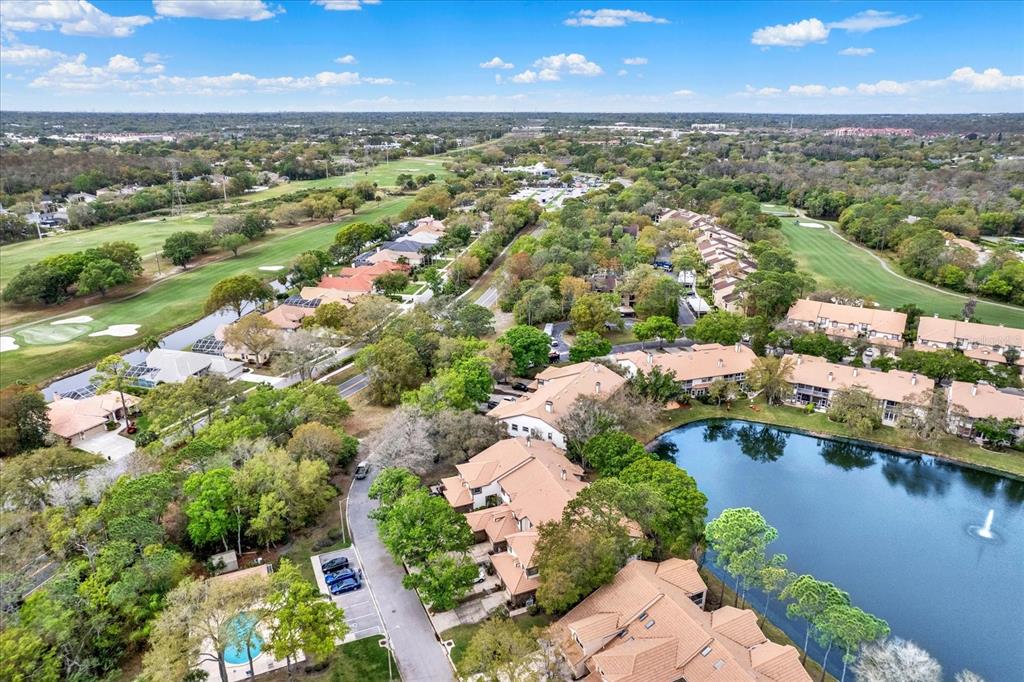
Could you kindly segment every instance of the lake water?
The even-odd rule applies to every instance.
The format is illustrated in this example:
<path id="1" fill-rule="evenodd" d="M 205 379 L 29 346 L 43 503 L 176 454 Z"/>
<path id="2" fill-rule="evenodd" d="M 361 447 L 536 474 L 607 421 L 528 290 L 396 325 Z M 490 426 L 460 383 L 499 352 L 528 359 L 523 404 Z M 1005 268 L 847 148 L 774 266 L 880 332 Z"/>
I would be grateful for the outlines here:
<path id="1" fill-rule="evenodd" d="M 850 594 L 854 604 L 889 621 L 894 635 L 917 642 L 942 663 L 947 681 L 967 667 L 991 682 L 1024 681 L 1024 482 L 952 464 L 930 457 L 903 456 L 865 444 L 830 440 L 737 420 L 695 423 L 661 435 L 676 446 L 676 462 L 694 477 L 708 498 L 709 520 L 726 508 L 747 506 L 756 509 L 780 532 L 770 551 L 788 554 L 790 570 L 835 583 Z M 782 602 L 774 601 L 770 617 L 801 645 L 804 637 L 804 624 L 786 621 Z M 995 540 L 983 540 L 970 530 L 982 525 L 989 510 L 993 510 Z M 840 654 L 831 652 L 829 670 L 841 671 Z M 812 644 L 810 653 L 820 661 L 823 652 Z"/>

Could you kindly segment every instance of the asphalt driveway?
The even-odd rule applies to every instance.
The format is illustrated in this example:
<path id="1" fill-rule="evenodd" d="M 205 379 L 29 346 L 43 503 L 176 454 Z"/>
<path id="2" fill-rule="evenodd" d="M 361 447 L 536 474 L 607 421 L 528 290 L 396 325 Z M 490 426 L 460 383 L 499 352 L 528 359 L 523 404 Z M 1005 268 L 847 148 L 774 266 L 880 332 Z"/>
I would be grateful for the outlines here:
<path id="1" fill-rule="evenodd" d="M 346 637 L 346 641 L 384 634 L 384 628 L 377 608 L 373 591 L 374 584 L 373 577 L 367 574 L 363 567 L 355 546 L 311 557 L 316 582 L 322 593 L 329 594 L 320 563 L 342 556 L 349 558 L 350 568 L 361 570 L 363 585 L 360 589 L 330 597 L 343 610 L 350 630 Z"/>
<path id="2" fill-rule="evenodd" d="M 454 674 L 445 651 L 438 641 L 422 604 L 414 592 L 403 588 L 404 569 L 395 563 L 379 539 L 374 522 L 367 514 L 378 505 L 366 496 L 372 478 L 362 480 L 354 480 L 347 499 L 349 524 L 365 574 L 372 582 L 373 592 L 404 682 L 442 682 L 454 680 Z"/>

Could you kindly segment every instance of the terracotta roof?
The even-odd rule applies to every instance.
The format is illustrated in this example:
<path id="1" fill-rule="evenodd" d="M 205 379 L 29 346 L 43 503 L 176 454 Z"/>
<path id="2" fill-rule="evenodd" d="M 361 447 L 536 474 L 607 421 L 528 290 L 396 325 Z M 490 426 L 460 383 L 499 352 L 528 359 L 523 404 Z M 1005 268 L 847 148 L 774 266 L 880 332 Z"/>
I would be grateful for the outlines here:
<path id="1" fill-rule="evenodd" d="M 331 289 L 319 287 L 303 287 L 300 292 L 300 296 L 306 300 L 313 300 L 318 299 L 323 303 L 340 303 L 348 307 L 354 305 L 353 299 L 359 297 L 353 293 L 336 289 Z"/>
<path id="2" fill-rule="evenodd" d="M 513 401 L 503 401 L 487 414 L 499 420 L 519 416 L 532 416 L 554 427 L 560 417 L 567 413 L 578 396 L 585 395 L 600 398 L 606 397 L 616 392 L 625 382 L 624 378 L 601 364 L 590 362 L 582 362 L 564 367 L 547 369 L 537 375 L 538 386 L 536 391 Z"/>
<path id="3" fill-rule="evenodd" d="M 1024 395 L 1014 392 L 1002 391 L 989 384 L 973 384 L 965 382 L 955 381 L 951 384 L 949 400 L 951 405 L 957 405 L 964 409 L 969 417 L 976 419 L 989 418 L 1001 419 L 1008 418 L 1013 419 L 1019 424 L 1024 424 Z"/>
<path id="4" fill-rule="evenodd" d="M 1008 364 L 1003 353 L 993 350 L 987 347 L 977 347 L 963 350 L 963 355 L 974 360 L 982 362 L 994 362 L 1002 364 Z M 1015 365 L 1024 367 L 1024 356 L 1017 358 Z M 923 346 L 924 349 L 933 351 L 938 349 L 928 346 Z"/>
<path id="5" fill-rule="evenodd" d="M 688 594 L 663 578 L 689 572 L 700 580 L 695 562 L 673 559 L 662 569 L 655 563 L 637 560 L 629 562 L 610 583 L 598 589 L 554 625 L 556 639 L 571 664 L 585 663 L 592 674 L 586 678 L 606 682 L 745 682 L 756 680 L 778 682 L 811 682 L 794 648 L 771 645 L 757 626 L 755 613 L 728 607 L 709 614 L 691 601 Z"/>
<path id="6" fill-rule="evenodd" d="M 510 553 L 515 555 L 524 567 L 533 567 L 533 560 L 536 550 L 536 546 L 539 535 L 537 531 L 531 530 L 510 534 L 506 538 Z"/>
<path id="7" fill-rule="evenodd" d="M 699 383 L 709 383 L 712 378 L 743 373 L 749 370 L 757 357 L 751 349 L 740 344 L 733 346 L 725 346 L 718 344 L 697 344 L 686 350 L 671 352 L 655 352 L 635 351 L 613 355 L 613 360 L 622 364 L 632 364 L 638 371 L 647 372 L 656 366 L 666 372 L 673 371 L 678 382 L 706 380 Z"/>
<path id="8" fill-rule="evenodd" d="M 901 403 L 907 396 L 922 394 L 934 387 L 934 381 L 926 376 L 899 370 L 884 372 L 875 369 L 859 368 L 830 362 L 815 356 L 796 356 L 790 381 L 793 384 L 801 384 L 834 390 L 838 390 L 855 386 L 863 387 L 877 399 Z"/>
<path id="9" fill-rule="evenodd" d="M 459 476 L 441 478 L 442 487 L 444 495 L 451 506 L 456 508 L 468 505 L 472 503 L 472 495 L 469 489 L 463 485 Z"/>
<path id="10" fill-rule="evenodd" d="M 310 308 L 283 304 L 262 315 L 279 329 L 296 329 L 300 327 L 304 318 L 315 314 L 317 308 Z"/>
<path id="11" fill-rule="evenodd" d="M 673 557 L 659 563 L 655 572 L 656 577 L 682 590 L 689 595 L 698 594 L 706 590 L 706 586 L 694 566 L 694 562 Z"/>
<path id="12" fill-rule="evenodd" d="M 538 576 L 531 577 L 527 575 L 522 564 L 517 559 L 506 552 L 490 555 L 491 562 L 509 593 L 513 595 L 522 594 L 536 590 L 539 584 Z"/>
<path id="13" fill-rule="evenodd" d="M 365 273 L 361 273 L 356 275 L 341 277 L 324 276 L 318 284 L 318 288 L 330 289 L 334 289 L 342 291 L 363 294 L 373 292 L 373 281 L 380 274 Z"/>
<path id="14" fill-rule="evenodd" d="M 918 323 L 918 341 L 928 341 L 954 345 L 961 340 L 973 345 L 980 345 L 1003 348 L 1009 346 L 1024 348 L 1024 329 L 959 321 L 933 317 L 922 317 Z"/>
<path id="15" fill-rule="evenodd" d="M 51 432 L 63 438 L 70 438 L 104 424 L 112 418 L 114 411 L 121 408 L 121 401 L 119 393 L 113 391 L 78 400 L 56 396 L 54 401 L 46 405 Z M 138 397 L 125 393 L 124 398 L 125 404 L 130 408 L 141 402 Z"/>
<path id="16" fill-rule="evenodd" d="M 391 261 L 380 261 L 370 265 L 342 268 L 339 272 L 338 277 L 349 277 L 363 275 L 377 276 L 395 271 L 409 271 L 410 267 L 405 264 L 401 264 Z"/>
<path id="17" fill-rule="evenodd" d="M 800 299 L 794 303 L 786 315 L 789 320 L 816 323 L 821 319 L 841 324 L 863 324 L 873 331 L 892 334 L 902 334 L 906 326 L 906 314 L 887 310 L 844 305 L 815 301 L 808 299 Z M 827 333 L 834 333 L 830 326 Z"/>

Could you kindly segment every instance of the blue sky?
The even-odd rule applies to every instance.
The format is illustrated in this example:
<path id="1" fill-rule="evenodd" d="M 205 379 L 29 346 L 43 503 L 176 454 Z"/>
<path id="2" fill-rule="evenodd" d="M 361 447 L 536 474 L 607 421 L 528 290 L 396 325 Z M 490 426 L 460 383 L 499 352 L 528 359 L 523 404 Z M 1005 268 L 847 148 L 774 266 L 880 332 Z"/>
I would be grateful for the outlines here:
<path id="1" fill-rule="evenodd" d="M 907 113 L 1024 111 L 1024 2 L 682 2 L 417 2 L 393 0 L 91 0 L 5 0 L 0 6 L 0 105 L 6 109 L 126 111 L 425 110 L 502 111 L 742 111 L 811 113 L 878 112 Z"/>

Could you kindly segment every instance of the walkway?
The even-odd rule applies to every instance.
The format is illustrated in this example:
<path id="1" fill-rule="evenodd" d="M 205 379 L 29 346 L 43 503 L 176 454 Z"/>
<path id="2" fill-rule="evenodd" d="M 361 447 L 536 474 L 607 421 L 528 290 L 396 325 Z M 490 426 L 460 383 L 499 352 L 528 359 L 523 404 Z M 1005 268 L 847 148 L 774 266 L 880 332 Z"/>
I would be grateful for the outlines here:
<path id="1" fill-rule="evenodd" d="M 378 504 L 368 498 L 369 478 L 363 480 L 354 480 L 347 499 L 349 525 L 368 580 L 372 581 L 375 595 L 404 682 L 443 682 L 453 680 L 454 675 L 445 651 L 437 640 L 431 623 L 416 593 L 403 587 L 404 569 L 395 563 L 379 539 L 374 521 L 367 516 Z"/>

